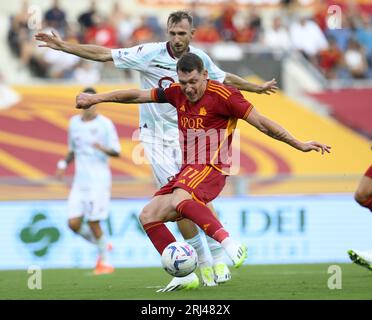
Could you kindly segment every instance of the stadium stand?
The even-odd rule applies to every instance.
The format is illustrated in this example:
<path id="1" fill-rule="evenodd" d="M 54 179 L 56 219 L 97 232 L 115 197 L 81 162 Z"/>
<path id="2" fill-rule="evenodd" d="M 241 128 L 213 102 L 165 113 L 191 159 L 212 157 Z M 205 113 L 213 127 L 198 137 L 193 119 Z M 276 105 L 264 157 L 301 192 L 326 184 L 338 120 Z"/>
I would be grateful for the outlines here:
<path id="1" fill-rule="evenodd" d="M 311 94 L 311 96 L 324 105 L 328 107 L 331 115 L 338 120 L 349 127 L 371 139 L 372 137 L 371 104 L 372 94 L 372 89 L 368 88 L 355 89 L 353 88 L 346 88 L 348 89 L 330 90 Z"/>

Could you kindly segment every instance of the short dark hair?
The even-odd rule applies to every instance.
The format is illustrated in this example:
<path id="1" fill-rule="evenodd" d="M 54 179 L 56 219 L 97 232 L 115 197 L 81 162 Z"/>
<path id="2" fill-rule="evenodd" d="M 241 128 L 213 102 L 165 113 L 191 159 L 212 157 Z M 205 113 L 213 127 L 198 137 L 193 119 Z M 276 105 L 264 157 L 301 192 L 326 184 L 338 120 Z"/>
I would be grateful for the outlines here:
<path id="1" fill-rule="evenodd" d="M 94 88 L 90 87 L 87 87 L 81 92 L 85 93 L 89 93 L 96 94 L 97 92 Z"/>
<path id="2" fill-rule="evenodd" d="M 185 19 L 187 19 L 191 27 L 193 27 L 193 18 L 191 14 L 186 11 L 185 11 L 179 10 L 181 11 L 176 11 L 171 13 L 168 17 L 167 24 L 167 26 L 175 24 L 180 22 Z"/>
<path id="3" fill-rule="evenodd" d="M 179 70 L 183 72 L 188 73 L 192 72 L 193 70 L 197 70 L 200 74 L 204 69 L 204 65 L 202 59 L 197 55 L 193 53 L 188 52 L 181 56 L 182 57 L 178 60 L 176 69 L 178 73 Z"/>

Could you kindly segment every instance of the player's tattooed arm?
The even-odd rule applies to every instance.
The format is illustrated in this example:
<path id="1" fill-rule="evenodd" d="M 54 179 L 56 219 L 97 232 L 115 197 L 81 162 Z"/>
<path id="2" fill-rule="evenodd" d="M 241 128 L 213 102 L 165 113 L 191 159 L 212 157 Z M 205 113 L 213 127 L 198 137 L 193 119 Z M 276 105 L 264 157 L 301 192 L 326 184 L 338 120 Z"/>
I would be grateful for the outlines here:
<path id="1" fill-rule="evenodd" d="M 105 93 L 95 94 L 84 93 L 80 93 L 76 98 L 76 108 L 81 109 L 86 109 L 93 105 L 100 103 L 109 102 L 129 104 L 132 103 L 138 103 L 155 102 L 155 99 L 152 94 L 152 90 L 147 90 L 131 89 L 129 90 L 117 90 Z"/>
<path id="2" fill-rule="evenodd" d="M 238 89 L 243 91 L 254 92 L 260 94 L 265 94 L 269 95 L 276 92 L 278 90 L 277 83 L 275 79 L 275 78 L 260 85 L 249 82 L 246 80 L 234 74 L 228 73 L 226 73 L 224 84 L 227 84 L 233 86 Z"/>
<path id="3" fill-rule="evenodd" d="M 316 141 L 302 142 L 297 139 L 293 136 L 284 128 L 277 123 L 258 113 L 258 111 L 253 108 L 245 120 L 252 125 L 265 134 L 275 139 L 286 143 L 294 148 L 304 152 L 308 152 L 313 150 L 318 152 L 320 151 L 323 155 L 325 152 L 330 153 L 331 146 L 320 143 Z"/>

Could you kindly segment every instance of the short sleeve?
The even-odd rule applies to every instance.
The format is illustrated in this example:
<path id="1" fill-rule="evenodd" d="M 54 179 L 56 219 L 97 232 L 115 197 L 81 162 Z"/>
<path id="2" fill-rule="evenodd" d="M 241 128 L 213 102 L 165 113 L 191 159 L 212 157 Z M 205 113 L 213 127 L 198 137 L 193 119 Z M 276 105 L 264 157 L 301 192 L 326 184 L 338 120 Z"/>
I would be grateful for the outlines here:
<path id="1" fill-rule="evenodd" d="M 169 103 L 175 107 L 177 107 L 176 103 L 177 97 L 179 93 L 179 89 L 178 91 L 179 86 L 174 84 L 169 87 L 164 89 L 162 88 L 156 88 L 152 89 L 151 94 L 152 97 L 155 102 L 160 103 Z"/>
<path id="2" fill-rule="evenodd" d="M 146 70 L 150 62 L 154 56 L 158 55 L 161 49 L 161 43 L 147 43 L 128 48 L 112 49 L 111 53 L 114 63 L 117 68 L 130 69 L 141 71 Z"/>
<path id="3" fill-rule="evenodd" d="M 238 90 L 234 90 L 234 91 L 230 96 L 228 99 L 228 107 L 229 113 L 232 117 L 240 119 L 245 119 L 249 114 L 253 108 L 253 105 L 247 100 L 244 97 Z"/>
<path id="4" fill-rule="evenodd" d="M 107 147 L 119 153 L 120 153 L 121 149 L 121 147 L 118 135 L 115 127 L 112 121 L 110 119 L 107 124 Z"/>

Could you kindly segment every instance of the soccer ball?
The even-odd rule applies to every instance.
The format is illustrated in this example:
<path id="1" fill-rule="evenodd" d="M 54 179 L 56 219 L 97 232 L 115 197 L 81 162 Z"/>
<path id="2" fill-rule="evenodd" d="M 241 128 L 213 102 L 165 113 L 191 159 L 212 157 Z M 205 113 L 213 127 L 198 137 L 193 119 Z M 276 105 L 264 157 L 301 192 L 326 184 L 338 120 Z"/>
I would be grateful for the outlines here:
<path id="1" fill-rule="evenodd" d="M 177 277 L 182 277 L 186 276 L 191 273 L 196 269 L 197 265 L 197 254 L 194 248 L 190 245 L 184 242 L 173 242 L 166 247 L 163 252 L 161 260 L 163 268 L 171 275 Z"/>

